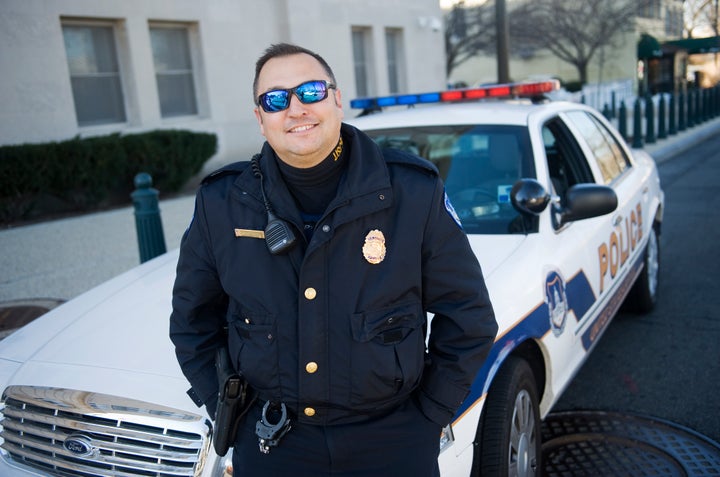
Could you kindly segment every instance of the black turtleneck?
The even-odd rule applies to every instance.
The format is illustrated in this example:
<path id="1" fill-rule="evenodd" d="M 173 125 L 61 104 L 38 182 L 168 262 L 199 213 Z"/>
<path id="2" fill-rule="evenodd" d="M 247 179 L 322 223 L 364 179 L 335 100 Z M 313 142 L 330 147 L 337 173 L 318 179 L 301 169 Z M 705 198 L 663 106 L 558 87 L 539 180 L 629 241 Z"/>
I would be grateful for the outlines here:
<path id="1" fill-rule="evenodd" d="M 309 168 L 297 168 L 289 165 L 281 160 L 276 160 L 283 178 L 290 192 L 298 205 L 306 225 L 306 235 L 310 235 L 312 229 L 336 194 L 339 182 L 346 166 L 345 153 L 345 143 L 341 137 L 336 147 L 330 155 L 317 165 Z"/>

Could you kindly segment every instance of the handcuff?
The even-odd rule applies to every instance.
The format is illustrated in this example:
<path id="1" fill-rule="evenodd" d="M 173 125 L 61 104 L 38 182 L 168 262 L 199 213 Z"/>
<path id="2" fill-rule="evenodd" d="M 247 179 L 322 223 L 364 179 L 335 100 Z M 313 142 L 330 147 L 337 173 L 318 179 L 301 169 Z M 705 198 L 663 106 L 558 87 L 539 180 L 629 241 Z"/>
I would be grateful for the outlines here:
<path id="1" fill-rule="evenodd" d="M 255 431 L 258 438 L 259 451 L 264 454 L 269 454 L 272 447 L 276 447 L 279 443 L 280 439 L 290 431 L 291 427 L 291 421 L 288 417 L 287 406 L 283 403 L 275 403 L 268 400 L 263 407 L 261 418 L 257 421 Z M 277 419 L 275 423 L 272 423 L 269 416 Z"/>

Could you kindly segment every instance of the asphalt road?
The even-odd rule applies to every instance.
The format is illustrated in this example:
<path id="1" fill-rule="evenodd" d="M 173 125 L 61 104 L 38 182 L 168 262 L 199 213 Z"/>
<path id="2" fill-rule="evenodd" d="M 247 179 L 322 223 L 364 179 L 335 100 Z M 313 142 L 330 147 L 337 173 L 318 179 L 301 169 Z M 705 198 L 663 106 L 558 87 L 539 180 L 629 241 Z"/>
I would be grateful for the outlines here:
<path id="1" fill-rule="evenodd" d="M 720 443 L 720 247 L 720 136 L 716 135 L 682 154 L 663 162 L 659 167 L 662 186 L 666 195 L 666 206 L 662 228 L 659 300 L 654 311 L 646 315 L 635 315 L 621 312 L 614 320 L 553 411 L 580 409 L 618 411 L 655 417 L 688 427 Z"/>

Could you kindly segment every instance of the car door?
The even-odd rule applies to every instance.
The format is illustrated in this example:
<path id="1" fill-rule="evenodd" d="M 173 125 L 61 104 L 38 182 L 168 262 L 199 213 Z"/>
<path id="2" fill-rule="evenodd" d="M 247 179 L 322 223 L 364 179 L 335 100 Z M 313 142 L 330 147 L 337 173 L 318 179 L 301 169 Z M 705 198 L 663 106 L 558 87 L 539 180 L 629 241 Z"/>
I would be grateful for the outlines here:
<path id="1" fill-rule="evenodd" d="M 582 336 L 601 312 L 603 298 L 597 288 L 599 267 L 597 256 L 598 247 L 605 241 L 612 228 L 611 214 L 567 223 L 560 222 L 560 212 L 566 206 L 565 197 L 569 189 L 578 184 L 599 183 L 582 139 L 562 113 L 546 118 L 540 125 L 540 135 L 546 164 L 538 166 L 539 180 L 547 185 L 555 198 L 542 219 L 540 234 L 544 243 L 543 261 L 544 295 L 550 328 L 544 340 L 549 355 L 551 372 L 548 392 L 551 402 L 562 391 L 583 361 L 589 349 L 583 346 Z"/>
<path id="2" fill-rule="evenodd" d="M 647 229 L 651 224 L 647 208 L 647 190 L 642 173 L 632 164 L 629 153 L 619 136 L 600 115 L 588 110 L 577 110 L 564 113 L 563 119 L 576 138 L 591 169 L 596 182 L 613 188 L 618 198 L 616 211 L 603 218 L 603 229 L 594 241 L 598 244 L 587 251 L 593 265 L 588 264 L 588 270 L 592 270 L 589 278 L 597 300 L 597 309 L 583 317 L 579 335 L 583 349 L 588 350 L 593 346 L 619 308 L 642 266 L 642 246 Z"/>

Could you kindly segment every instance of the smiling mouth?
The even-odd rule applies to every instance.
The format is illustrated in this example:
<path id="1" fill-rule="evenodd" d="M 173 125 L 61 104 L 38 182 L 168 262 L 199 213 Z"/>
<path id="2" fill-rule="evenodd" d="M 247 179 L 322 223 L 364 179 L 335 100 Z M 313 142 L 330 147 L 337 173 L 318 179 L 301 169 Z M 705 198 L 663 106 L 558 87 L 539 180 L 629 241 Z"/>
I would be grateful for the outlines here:
<path id="1" fill-rule="evenodd" d="M 298 126 L 290 129 L 288 133 L 298 133 L 307 131 L 315 127 L 315 125 L 301 125 L 303 126 Z"/>

